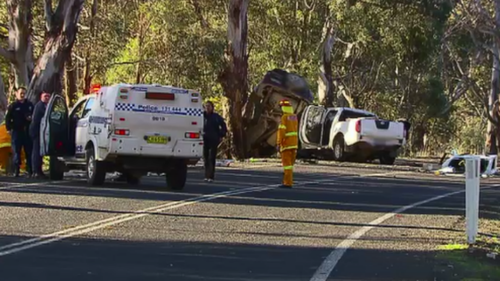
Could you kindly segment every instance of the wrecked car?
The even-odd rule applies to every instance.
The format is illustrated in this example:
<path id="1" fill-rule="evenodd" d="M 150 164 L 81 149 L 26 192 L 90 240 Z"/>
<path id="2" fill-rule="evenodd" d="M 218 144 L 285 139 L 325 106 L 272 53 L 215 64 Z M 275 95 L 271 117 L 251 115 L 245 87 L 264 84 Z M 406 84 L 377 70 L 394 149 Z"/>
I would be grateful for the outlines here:
<path id="1" fill-rule="evenodd" d="M 440 169 L 436 171 L 436 174 L 441 175 L 465 175 L 465 160 L 467 156 L 473 156 L 470 154 L 460 154 L 453 153 L 442 165 Z M 474 155 L 480 157 L 480 171 L 481 177 L 486 177 L 495 175 L 498 171 L 497 166 L 497 155 Z"/>
<path id="2" fill-rule="evenodd" d="M 276 153 L 276 135 L 279 124 L 281 120 L 282 112 L 278 102 L 284 99 L 288 99 L 292 105 L 298 117 L 307 106 L 313 103 L 314 97 L 306 80 L 300 75 L 280 69 L 275 69 L 268 71 L 262 80 L 254 89 L 250 95 L 243 114 L 244 126 L 247 136 L 246 149 L 249 155 L 255 157 L 269 157 Z"/>

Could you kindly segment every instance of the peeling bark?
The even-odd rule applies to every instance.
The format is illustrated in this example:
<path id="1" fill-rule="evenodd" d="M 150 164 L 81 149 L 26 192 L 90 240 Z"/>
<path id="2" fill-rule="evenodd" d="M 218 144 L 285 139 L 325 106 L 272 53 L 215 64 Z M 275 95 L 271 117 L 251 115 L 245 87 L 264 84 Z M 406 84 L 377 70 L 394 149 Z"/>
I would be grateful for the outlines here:
<path id="1" fill-rule="evenodd" d="M 500 90 L 500 38 L 497 36 L 494 37 L 493 56 L 493 60 L 491 80 L 491 84 L 490 93 L 488 101 L 488 107 L 490 116 L 493 120 L 488 119 L 487 134 L 487 139 L 486 150 L 490 154 L 496 155 L 498 152 L 498 145 L 497 132 L 499 128 L 497 114 L 495 114 L 495 106 L 498 100 L 498 94 Z M 500 26 L 500 0 L 495 0 L 495 25 L 499 30 Z"/>
<path id="2" fill-rule="evenodd" d="M 90 90 L 93 76 L 91 70 L 92 61 L 91 58 L 92 49 L 92 45 L 91 45 L 87 47 L 87 51 L 85 57 L 84 80 L 84 92 L 83 90 L 84 95 L 90 94 Z M 96 19 L 98 4 L 98 0 L 93 0 L 92 8 L 91 11 L 89 31 L 91 37 L 92 39 L 95 35 L 95 27 Z"/>
<path id="3" fill-rule="evenodd" d="M 32 17 L 32 0 L 7 0 L 8 20 L 8 50 L 3 49 L 0 51 L 0 55 L 10 62 L 15 74 L 15 87 L 16 89 L 21 86 L 27 87 L 29 85 L 34 65 L 33 58 L 32 29 L 31 25 Z"/>
<path id="4" fill-rule="evenodd" d="M 82 8 L 85 0 L 68 0 L 59 2 L 55 11 L 51 14 L 46 15 L 49 24 L 46 25 L 50 28 L 46 32 L 44 51 L 37 63 L 34 72 L 28 91 L 28 98 L 33 102 L 39 101 L 39 94 L 43 91 L 51 93 L 62 93 L 62 75 L 65 63 L 70 57 L 72 48 L 76 38 L 78 29 L 77 25 Z M 46 11 L 50 10 L 47 6 L 52 1 L 46 1 Z"/>
<path id="5" fill-rule="evenodd" d="M 225 101 L 225 117 L 228 122 L 228 127 L 229 133 L 232 138 L 231 147 L 231 153 L 236 159 L 240 160 L 246 158 L 245 143 L 246 136 L 244 131 L 242 115 L 244 106 L 248 97 L 247 91 L 248 87 L 247 75 L 248 71 L 247 36 L 248 29 L 247 20 L 247 16 L 249 0 L 231 0 L 229 4 L 228 15 L 228 44 L 225 55 L 226 63 L 225 67 L 219 75 L 218 79 L 224 91 Z"/>
<path id="6" fill-rule="evenodd" d="M 321 57 L 321 63 L 319 76 L 318 81 L 318 94 L 319 102 L 321 105 L 329 107 L 334 105 L 334 87 L 333 83 L 332 62 L 332 58 L 331 54 L 335 41 L 334 29 L 329 19 L 327 19 L 323 28 L 323 37 Z"/>

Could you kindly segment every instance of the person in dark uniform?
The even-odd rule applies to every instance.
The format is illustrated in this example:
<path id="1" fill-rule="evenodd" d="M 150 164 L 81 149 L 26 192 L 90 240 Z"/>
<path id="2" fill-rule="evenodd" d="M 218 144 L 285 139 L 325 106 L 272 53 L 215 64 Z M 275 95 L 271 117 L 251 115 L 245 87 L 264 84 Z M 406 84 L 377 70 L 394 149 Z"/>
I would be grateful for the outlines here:
<path id="1" fill-rule="evenodd" d="M 214 112 L 214 106 L 212 102 L 208 101 L 205 105 L 204 120 L 204 132 L 203 137 L 204 143 L 203 154 L 205 170 L 205 181 L 211 182 L 214 180 L 217 151 L 218 147 L 222 140 L 226 135 L 227 131 L 227 127 L 225 122 L 223 118 L 218 114 Z"/>
<path id="2" fill-rule="evenodd" d="M 25 98 L 26 90 L 24 87 L 20 87 L 16 92 L 16 101 L 15 101 L 9 105 L 5 119 L 6 128 L 11 136 L 11 145 L 13 149 L 15 176 L 19 178 L 21 159 L 21 151 L 24 149 L 26 160 L 26 169 L 28 176 L 32 175 L 31 155 L 32 153 L 32 143 L 28 133 L 34 107 L 32 103 Z"/>
<path id="3" fill-rule="evenodd" d="M 29 129 L 30 135 L 33 141 L 33 151 L 32 155 L 33 171 L 36 177 L 43 179 L 47 178 L 43 171 L 43 158 L 40 154 L 40 128 L 42 119 L 45 114 L 47 105 L 50 99 L 50 93 L 42 92 L 40 96 L 40 100 L 35 106 L 33 114 L 33 120 L 31 124 Z"/>

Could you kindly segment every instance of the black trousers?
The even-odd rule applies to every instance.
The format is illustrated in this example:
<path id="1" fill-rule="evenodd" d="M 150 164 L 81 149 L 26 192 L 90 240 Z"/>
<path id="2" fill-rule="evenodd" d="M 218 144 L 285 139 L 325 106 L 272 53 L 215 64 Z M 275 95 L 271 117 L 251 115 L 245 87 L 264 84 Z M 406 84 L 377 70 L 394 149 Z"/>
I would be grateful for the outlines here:
<path id="1" fill-rule="evenodd" d="M 216 143 L 204 142 L 203 154 L 205 171 L 205 178 L 214 180 L 217 153 L 218 143 Z"/>
<path id="2" fill-rule="evenodd" d="M 27 132 L 21 131 L 12 131 L 11 139 L 11 143 L 14 154 L 13 156 L 14 160 L 15 173 L 18 174 L 20 169 L 21 161 L 21 152 L 24 148 L 26 163 L 26 171 L 30 174 L 32 174 L 32 165 L 31 161 L 32 147 L 32 141 L 29 137 Z"/>

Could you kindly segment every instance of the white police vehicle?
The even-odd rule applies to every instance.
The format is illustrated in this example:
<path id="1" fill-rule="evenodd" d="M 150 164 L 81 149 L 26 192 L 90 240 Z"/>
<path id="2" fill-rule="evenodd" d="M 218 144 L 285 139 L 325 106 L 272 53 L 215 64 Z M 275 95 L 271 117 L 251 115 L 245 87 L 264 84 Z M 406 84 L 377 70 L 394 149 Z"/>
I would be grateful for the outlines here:
<path id="1" fill-rule="evenodd" d="M 108 87 L 93 86 L 92 93 L 79 99 L 73 108 L 69 111 L 64 98 L 56 94 L 51 97 L 41 125 L 41 154 L 50 156 L 50 179 L 61 180 L 65 172 L 71 170 L 86 170 L 87 180 L 90 185 L 99 185 L 103 183 L 107 172 L 121 172 L 130 184 L 137 184 L 142 176 L 149 172 L 166 173 L 167 187 L 176 190 L 183 189 L 186 181 L 188 165 L 196 164 L 202 156 L 203 146 L 202 138 L 203 120 L 202 100 L 199 92 L 169 86 L 116 84 Z"/>

